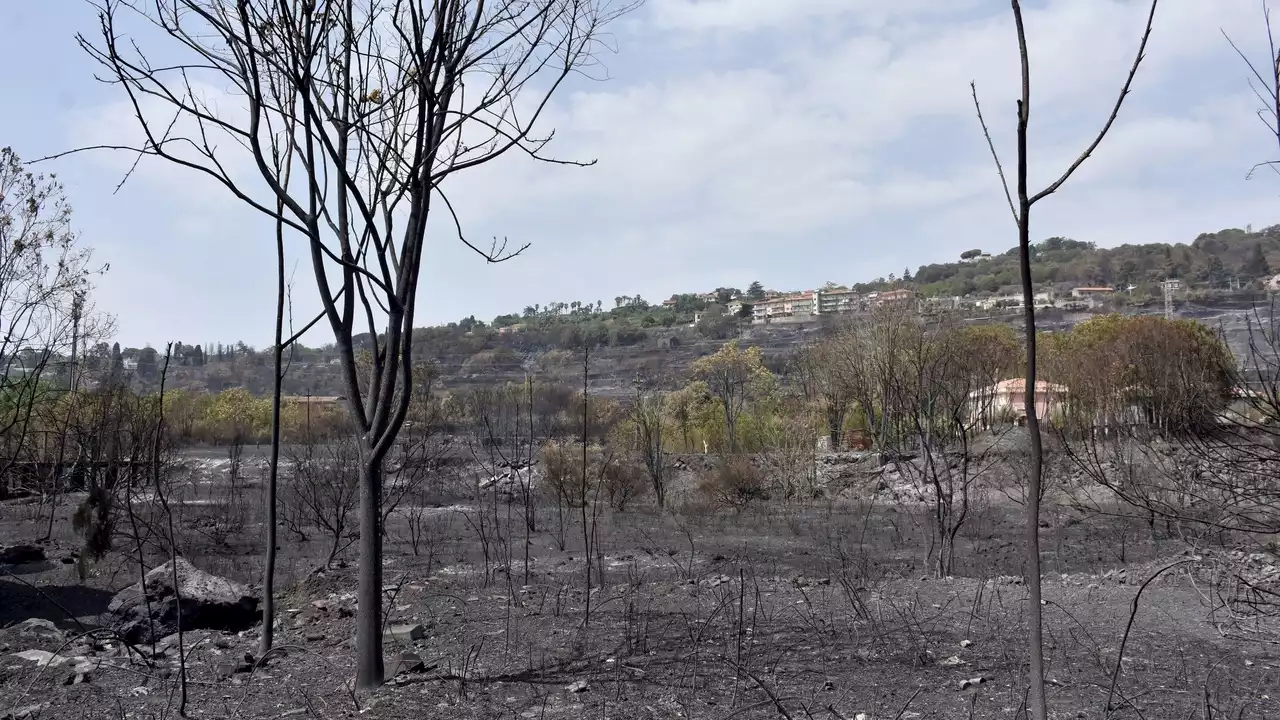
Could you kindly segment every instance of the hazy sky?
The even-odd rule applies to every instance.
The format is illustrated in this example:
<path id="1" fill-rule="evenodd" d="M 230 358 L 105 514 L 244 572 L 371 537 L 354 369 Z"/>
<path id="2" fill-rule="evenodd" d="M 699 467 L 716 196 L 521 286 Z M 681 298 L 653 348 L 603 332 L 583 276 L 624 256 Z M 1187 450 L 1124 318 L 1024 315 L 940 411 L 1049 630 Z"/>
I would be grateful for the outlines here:
<path id="1" fill-rule="evenodd" d="M 612 28 L 619 52 L 604 58 L 612 79 L 567 87 L 547 113 L 557 156 L 600 161 L 590 169 L 539 165 L 519 156 L 454 177 L 451 194 L 470 236 L 533 243 L 523 258 L 489 267 L 447 234 L 430 240 L 418 303 L 422 325 L 473 315 L 484 320 L 537 303 L 604 300 L 638 293 L 655 302 L 675 292 L 747 285 L 755 279 L 778 289 L 806 289 L 828 281 L 853 282 L 953 258 L 970 247 L 1004 251 L 1016 236 L 972 108 L 968 82 L 975 79 L 999 149 L 1011 163 L 1018 57 L 1007 0 L 652 0 Z M 1280 223 L 1280 178 L 1264 174 L 1245 180 L 1250 166 L 1280 154 L 1258 117 L 1246 69 L 1222 36 L 1223 29 L 1267 67 L 1260 0 L 1164 0 L 1134 91 L 1111 135 L 1065 190 L 1036 207 L 1033 238 L 1061 235 L 1109 246 L 1129 242 L 1188 242 L 1203 231 Z M 112 193 L 132 158 L 108 154 L 64 159 L 42 166 L 65 180 L 82 237 L 110 267 L 95 295 L 100 307 L 117 315 L 121 344 L 223 342 L 270 343 L 274 292 L 272 225 L 180 169 L 147 163 L 118 193 Z M 28 159 L 133 133 L 133 122 L 116 89 L 94 82 L 94 65 L 75 44 L 74 32 L 96 33 L 94 10 L 81 0 L 0 0 L 0 141 Z M 1042 185 L 1064 169 L 1105 119 L 1136 46 L 1148 4 L 1137 0 L 1030 0 L 1024 4 L 1033 53 L 1033 184 Z M 298 317 L 316 307 L 308 263 L 298 257 L 294 295 Z M 325 342 L 324 329 L 307 340 Z"/>

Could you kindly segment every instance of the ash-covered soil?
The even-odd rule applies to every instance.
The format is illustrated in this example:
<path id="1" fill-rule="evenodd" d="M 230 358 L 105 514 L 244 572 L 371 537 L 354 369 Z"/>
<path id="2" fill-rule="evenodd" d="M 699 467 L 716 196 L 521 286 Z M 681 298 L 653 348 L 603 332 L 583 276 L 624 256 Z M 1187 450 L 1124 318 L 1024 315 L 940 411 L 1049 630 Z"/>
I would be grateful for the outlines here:
<path id="1" fill-rule="evenodd" d="M 1019 507 L 1007 496 L 993 492 L 961 534 L 953 578 L 931 577 L 928 508 L 883 490 L 884 467 L 867 470 L 854 458 L 833 472 L 847 484 L 833 499 L 717 513 L 659 511 L 645 502 L 623 513 L 599 513 L 588 594 L 579 510 L 540 506 L 529 533 L 518 502 L 438 498 L 414 549 L 403 515 L 392 516 L 386 544 L 387 685 L 373 692 L 352 691 L 356 559 L 349 549 L 329 568 L 318 569 L 327 547 L 319 537 L 302 542 L 282 534 L 275 654 L 259 657 L 256 632 L 184 632 L 187 716 L 215 718 L 1017 718 L 1024 698 L 1026 590 L 1020 579 Z M 1207 547 L 1203 537 L 1189 544 L 1185 529 L 1055 508 L 1047 509 L 1043 531 L 1045 638 L 1052 717 L 1111 717 L 1160 718 L 1280 716 L 1280 636 L 1268 622 L 1244 622 L 1246 608 L 1223 604 L 1225 569 L 1248 566 L 1251 580 L 1265 588 L 1280 572 L 1266 547 Z M 0 717 L 85 718 L 171 718 L 181 703 L 177 638 L 129 649 L 99 623 L 113 592 L 138 580 L 138 558 L 122 544 L 79 579 L 75 559 L 79 545 L 69 519 L 75 498 L 62 499 L 43 563 L 10 567 L 0 577 Z M 194 531 L 182 534 L 183 554 L 201 569 L 260 588 L 262 526 L 253 518 L 221 545 Z M 43 534 L 49 508 L 13 502 L 0 507 L 0 546 L 29 542 Z M 1113 686 L 1121 642 L 1141 583 L 1177 562 L 1143 590 Z"/>

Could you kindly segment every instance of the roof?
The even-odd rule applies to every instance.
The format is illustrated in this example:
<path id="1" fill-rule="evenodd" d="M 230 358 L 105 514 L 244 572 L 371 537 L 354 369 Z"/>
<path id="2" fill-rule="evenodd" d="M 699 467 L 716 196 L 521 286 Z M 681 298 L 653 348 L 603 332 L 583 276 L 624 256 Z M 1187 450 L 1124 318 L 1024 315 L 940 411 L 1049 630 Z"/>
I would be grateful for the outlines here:
<path id="1" fill-rule="evenodd" d="M 1114 292 L 1114 289 L 1110 287 L 1077 287 L 1072 290 L 1079 292 Z"/>

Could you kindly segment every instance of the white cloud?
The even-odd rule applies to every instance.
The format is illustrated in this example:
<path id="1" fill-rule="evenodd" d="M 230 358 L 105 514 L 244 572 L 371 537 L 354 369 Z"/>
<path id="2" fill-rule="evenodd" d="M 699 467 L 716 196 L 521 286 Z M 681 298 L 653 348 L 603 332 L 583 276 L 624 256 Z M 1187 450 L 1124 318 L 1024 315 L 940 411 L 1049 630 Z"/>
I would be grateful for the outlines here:
<path id="1" fill-rule="evenodd" d="M 1014 101 L 1018 94 L 1016 44 L 1008 4 L 1002 0 L 804 0 L 652 0 L 620 29 L 609 83 L 577 82 L 548 107 L 544 128 L 557 130 L 551 155 L 600 161 L 589 169 L 539 165 L 518 153 L 451 178 L 446 187 L 472 238 L 505 237 L 534 244 L 526 256 L 500 268 L 484 266 L 459 247 L 440 217 L 422 287 L 429 320 L 490 316 L 536 302 L 613 297 L 642 291 L 650 297 L 759 279 L 771 285 L 802 287 L 828 280 L 853 281 L 949 258 L 970 246 L 1002 251 L 1014 242 L 1007 208 L 973 111 L 968 82 L 975 79 L 993 135 L 1012 180 Z M 1269 223 L 1275 193 L 1263 180 L 1242 181 L 1247 167 L 1274 154 L 1247 93 L 1246 71 L 1219 33 L 1221 27 L 1249 49 L 1257 49 L 1260 11 L 1255 0 L 1161 3 L 1146 59 L 1113 132 L 1064 190 L 1036 208 L 1035 234 L 1070 235 L 1099 242 L 1184 241 L 1220 226 Z M 1094 136 L 1113 105 L 1145 21 L 1147 4 L 1136 0 L 1046 0 L 1025 6 L 1032 51 L 1032 190 L 1056 178 Z M 91 108 L 96 137 L 122 133 L 118 108 Z M 155 193 L 183 198 L 175 170 L 154 177 Z M 203 209 L 221 221 L 227 209 Z"/>
<path id="2" fill-rule="evenodd" d="M 808 22 L 850 19 L 862 25 L 881 25 L 890 20 L 921 15 L 932 17 L 958 14 L 978 4 L 973 0 L 953 0 L 944 3 L 933 0 L 901 0 L 891 3 L 878 0 L 808 0 L 790 3 L 771 0 L 650 0 L 653 24 L 664 30 L 745 32 L 767 30 L 773 31 Z"/>

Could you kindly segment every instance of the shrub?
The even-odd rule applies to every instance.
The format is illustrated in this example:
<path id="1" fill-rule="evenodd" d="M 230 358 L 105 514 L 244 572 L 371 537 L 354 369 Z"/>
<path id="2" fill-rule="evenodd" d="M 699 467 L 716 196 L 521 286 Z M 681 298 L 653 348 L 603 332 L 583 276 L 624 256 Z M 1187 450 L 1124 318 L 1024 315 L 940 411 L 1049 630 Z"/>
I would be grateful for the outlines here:
<path id="1" fill-rule="evenodd" d="M 624 512 L 630 502 L 642 496 L 649 488 L 648 477 L 643 467 L 633 462 L 625 461 L 618 461 L 607 464 L 602 473 L 603 492 L 610 507 L 617 512 Z"/>
<path id="2" fill-rule="evenodd" d="M 582 484 L 582 456 L 581 447 L 552 441 L 545 445 L 540 454 L 542 472 L 540 484 L 549 499 L 570 507 L 579 507 L 584 494 Z"/>
<path id="3" fill-rule="evenodd" d="M 725 461 L 703 476 L 699 484 L 699 490 L 713 506 L 730 507 L 740 511 L 753 501 L 770 499 L 762 474 L 748 459 L 735 457 Z"/>

